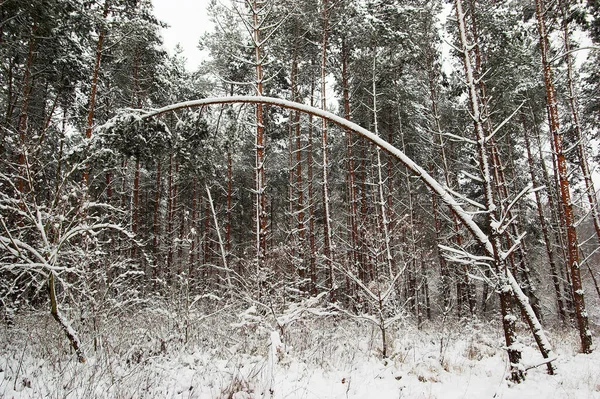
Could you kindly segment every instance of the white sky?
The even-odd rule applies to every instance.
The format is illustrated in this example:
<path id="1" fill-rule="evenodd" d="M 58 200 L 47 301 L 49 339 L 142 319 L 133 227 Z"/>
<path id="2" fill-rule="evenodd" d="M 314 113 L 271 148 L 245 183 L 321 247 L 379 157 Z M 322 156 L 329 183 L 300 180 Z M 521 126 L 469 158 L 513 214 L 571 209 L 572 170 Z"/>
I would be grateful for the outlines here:
<path id="1" fill-rule="evenodd" d="M 195 70 L 205 56 L 198 50 L 197 45 L 199 39 L 202 34 L 208 30 L 212 30 L 212 24 L 209 20 L 206 10 L 210 0 L 152 0 L 154 7 L 155 16 L 160 20 L 167 23 L 170 27 L 163 30 L 162 34 L 164 42 L 164 46 L 171 54 L 177 43 L 180 43 L 184 50 L 184 55 L 187 59 L 187 66 L 189 70 Z"/>

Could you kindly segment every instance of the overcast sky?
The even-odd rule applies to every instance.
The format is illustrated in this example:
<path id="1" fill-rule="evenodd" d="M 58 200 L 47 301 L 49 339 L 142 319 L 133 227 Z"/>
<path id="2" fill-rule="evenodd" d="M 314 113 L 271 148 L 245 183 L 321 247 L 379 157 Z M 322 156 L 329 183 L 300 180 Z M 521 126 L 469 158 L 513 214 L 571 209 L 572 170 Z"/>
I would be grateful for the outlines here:
<path id="1" fill-rule="evenodd" d="M 188 69 L 195 70 L 202 60 L 203 55 L 197 48 L 198 40 L 203 33 L 211 29 L 212 25 L 207 15 L 206 8 L 209 4 L 209 0 L 152 0 L 154 7 L 156 17 L 162 21 L 167 23 L 170 27 L 163 30 L 162 34 L 165 48 L 171 53 L 177 43 L 180 43 L 184 50 L 184 54 L 188 61 L 187 64 Z"/>

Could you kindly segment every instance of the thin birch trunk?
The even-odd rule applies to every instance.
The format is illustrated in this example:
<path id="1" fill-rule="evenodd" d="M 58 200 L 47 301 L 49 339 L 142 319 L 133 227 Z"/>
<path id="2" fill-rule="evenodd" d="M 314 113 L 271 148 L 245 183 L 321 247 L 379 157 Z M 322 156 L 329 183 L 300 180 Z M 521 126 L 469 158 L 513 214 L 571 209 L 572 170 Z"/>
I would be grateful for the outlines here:
<path id="1" fill-rule="evenodd" d="M 167 270 L 166 271 L 167 279 L 170 283 L 172 277 L 173 257 L 173 226 L 174 206 L 173 183 L 173 154 L 169 154 L 169 165 L 167 183 L 168 186 L 167 189 L 168 196 L 167 201 L 167 225 L 168 249 L 166 266 Z"/>
<path id="2" fill-rule="evenodd" d="M 214 204 L 209 187 L 206 184 L 205 187 L 207 194 L 207 198 L 211 213 L 213 218 L 214 227 L 215 233 L 216 231 L 220 251 L 222 264 L 226 274 L 226 280 L 229 291 L 233 296 L 233 287 L 227 259 L 227 254 L 219 226 Z"/>
<path id="3" fill-rule="evenodd" d="M 65 333 L 71 344 L 75 352 L 80 363 L 86 363 L 86 358 L 81 343 L 77 333 L 72 327 L 69 322 L 60 311 L 58 307 L 58 302 L 56 292 L 54 272 L 50 272 L 48 280 L 48 286 L 51 308 L 51 313 L 53 317 L 57 322 Z"/>
<path id="4" fill-rule="evenodd" d="M 139 159 L 136 159 L 134 176 L 133 195 L 132 214 L 132 223 L 131 228 L 133 233 L 136 234 L 138 233 L 139 216 L 139 201 L 140 179 L 140 163 Z M 136 245 L 132 245 L 131 254 L 132 258 L 135 258 L 136 254 Z"/>
<path id="5" fill-rule="evenodd" d="M 407 223 L 409 231 L 409 237 L 407 237 L 410 252 L 408 261 L 407 297 L 411 310 L 418 319 L 418 325 L 420 325 L 420 308 L 417 278 L 419 251 L 417 247 L 417 238 L 415 234 L 415 229 L 417 225 L 414 208 L 414 202 L 412 188 L 411 177 L 409 173 L 405 173 L 405 181 L 407 194 L 408 208 L 408 214 L 409 219 Z M 406 146 L 402 122 L 400 119 L 399 124 L 400 137 L 403 152 L 406 152 Z"/>
<path id="6" fill-rule="evenodd" d="M 187 279 L 188 285 L 193 278 L 193 274 L 194 268 L 196 261 L 196 244 L 198 232 L 197 229 L 197 219 L 198 211 L 197 213 L 198 201 L 198 183 L 196 178 L 194 178 L 192 184 L 192 209 L 190 221 L 190 247 L 188 257 Z"/>
<path id="7" fill-rule="evenodd" d="M 232 210 L 232 198 L 233 176 L 233 168 L 232 155 L 231 150 L 228 150 L 227 155 L 227 200 L 225 234 L 225 249 L 227 254 L 227 258 L 228 264 L 231 254 L 231 232 Z"/>

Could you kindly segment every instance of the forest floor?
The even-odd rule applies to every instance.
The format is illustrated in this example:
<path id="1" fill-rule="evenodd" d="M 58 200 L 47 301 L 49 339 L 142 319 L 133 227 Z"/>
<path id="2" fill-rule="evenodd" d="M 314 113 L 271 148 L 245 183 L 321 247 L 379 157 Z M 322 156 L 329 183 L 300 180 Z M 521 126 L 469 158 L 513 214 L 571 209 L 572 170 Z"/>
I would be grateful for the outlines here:
<path id="1" fill-rule="evenodd" d="M 578 354 L 577 334 L 550 330 L 549 336 L 557 354 L 557 375 L 547 375 L 545 366 L 529 368 L 526 381 L 517 385 L 507 382 L 507 357 L 502 344 L 503 337 L 496 321 L 453 321 L 426 323 L 418 330 L 410 320 L 401 321 L 389 329 L 389 359 L 381 359 L 381 335 L 375 326 L 347 316 L 298 316 L 278 319 L 257 313 L 255 308 L 244 310 L 231 308 L 215 313 L 189 313 L 184 317 L 175 312 L 144 310 L 96 320 L 97 336 L 95 351 L 90 318 L 74 321 L 81 334 L 88 358 L 85 364 L 78 364 L 65 339 L 50 316 L 45 313 L 18 314 L 11 326 L 0 324 L 0 398 L 231 398 L 235 399 L 282 398 L 534 398 L 600 398 L 600 350 L 588 355 Z M 541 358 L 530 335 L 523 329 L 519 333 L 525 366 L 539 364 Z"/>

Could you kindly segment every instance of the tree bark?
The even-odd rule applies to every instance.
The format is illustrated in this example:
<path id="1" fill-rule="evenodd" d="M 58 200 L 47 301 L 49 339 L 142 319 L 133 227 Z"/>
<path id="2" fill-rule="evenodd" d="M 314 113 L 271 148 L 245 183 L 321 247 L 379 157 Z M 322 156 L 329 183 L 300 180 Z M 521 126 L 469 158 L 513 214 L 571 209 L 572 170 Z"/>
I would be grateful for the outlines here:
<path id="1" fill-rule="evenodd" d="M 560 188 L 561 200 L 567 234 L 568 256 L 568 267 L 570 271 L 576 315 L 581 344 L 582 353 L 592 353 L 592 337 L 585 305 L 584 294 L 581 277 L 578 241 L 572 205 L 566 160 L 563 147 L 563 138 L 560 128 L 557 99 L 553 79 L 553 72 L 548 57 L 548 40 L 545 21 L 545 9 L 543 0 L 536 0 L 536 13 L 540 42 L 541 54 L 546 90 L 546 97 L 551 124 L 550 128 L 553 138 L 554 150 L 556 158 Z"/>
<path id="2" fill-rule="evenodd" d="M 311 292 L 313 295 L 317 294 L 317 282 L 316 259 L 316 243 L 314 219 L 315 215 L 314 193 L 313 152 L 313 116 L 309 113 L 308 134 L 307 157 L 307 172 L 308 210 L 308 224 L 309 246 L 309 260 L 311 287 Z M 314 79 L 311 80 L 310 97 L 310 102 L 311 108 L 314 104 L 314 94 L 315 84 Z"/>
<path id="3" fill-rule="evenodd" d="M 17 188 L 20 193 L 25 193 L 25 183 L 28 179 L 26 178 L 27 160 L 26 152 L 28 120 L 28 106 L 33 86 L 31 74 L 34 60 L 35 36 L 37 29 L 37 25 L 35 22 L 32 26 L 28 46 L 28 53 L 23 78 L 23 91 L 21 104 L 21 108 L 19 113 L 18 126 L 19 138 L 22 148 L 18 158 L 18 162 L 22 176 L 18 179 Z"/>
<path id="4" fill-rule="evenodd" d="M 103 49 L 103 45 L 106 33 L 104 25 L 100 30 L 96 48 L 96 54 L 94 66 L 92 71 L 91 88 L 88 103 L 87 121 L 85 134 L 87 139 L 92 138 L 92 133 L 95 110 L 97 87 Z M 110 9 L 110 0 L 104 0 L 103 17 L 103 22 L 107 21 Z M 89 171 L 86 165 L 83 176 L 84 185 L 87 185 L 89 178 Z"/>
<path id="5" fill-rule="evenodd" d="M 355 161 L 353 152 L 354 142 L 354 138 L 352 132 L 348 129 L 345 130 L 347 151 L 347 179 L 349 211 L 349 217 L 351 245 L 351 262 L 353 268 L 362 268 L 362 258 L 360 254 L 360 241 L 357 223 L 358 218 L 356 189 L 355 176 Z M 351 120 L 351 114 L 349 90 L 348 67 L 348 49 L 345 37 L 342 40 L 342 84 L 344 115 L 344 119 Z"/>
<path id="6" fill-rule="evenodd" d="M 557 268 L 554 251 L 552 247 L 552 243 L 549 231 L 544 214 L 540 192 L 536 190 L 534 194 L 536 202 L 537 213 L 541 228 L 549 264 L 551 277 L 553 282 L 556 298 L 557 309 L 561 320 L 565 322 L 566 318 L 559 276 L 557 272 Z M 525 116 L 522 113 L 521 118 L 523 128 L 524 138 L 527 155 L 530 177 L 534 187 L 539 187 L 539 180 L 536 175 L 534 159 L 532 155 L 528 129 L 527 128 Z"/>
<path id="7" fill-rule="evenodd" d="M 327 271 L 327 287 L 330 291 L 330 298 L 335 301 L 335 296 L 333 291 L 334 285 L 333 262 L 333 250 L 330 204 L 329 181 L 328 138 L 328 120 L 324 118 L 322 120 L 322 173 L 323 177 L 322 190 L 322 196 L 324 212 L 324 222 L 323 226 L 324 232 L 324 258 Z M 321 83 L 321 106 L 322 110 L 327 110 L 326 80 L 327 66 L 327 47 L 329 27 L 329 22 L 328 9 L 329 5 L 327 0 L 323 0 L 322 5 L 322 16 L 323 20 L 322 33 Z"/>
<path id="8" fill-rule="evenodd" d="M 256 135 L 255 139 L 256 167 L 255 185 L 256 191 L 256 225 L 255 229 L 256 237 L 256 265 L 257 271 L 263 267 L 266 259 L 267 235 L 267 214 L 266 203 L 264 157 L 265 150 L 263 104 L 256 104 Z M 252 21 L 255 63 L 256 84 L 255 88 L 258 96 L 263 96 L 263 61 L 261 47 L 261 26 L 259 5 L 257 0 L 253 0 L 251 4 L 250 10 L 252 14 Z"/>
<path id="9" fill-rule="evenodd" d="M 271 97 L 243 96 L 234 96 L 221 98 L 208 98 L 173 104 L 147 113 L 143 118 L 155 117 L 162 114 L 184 108 L 189 108 L 217 104 L 243 103 L 252 104 L 260 103 L 269 104 L 289 109 L 298 110 L 320 118 L 325 118 L 345 129 L 349 128 L 370 142 L 378 146 L 391 154 L 403 165 L 411 171 L 431 190 L 440 196 L 441 200 L 448 206 L 465 227 L 482 246 L 488 255 L 494 257 L 500 255 L 495 252 L 489 236 L 474 222 L 472 215 L 465 211 L 453 195 L 420 166 L 404 153 L 371 132 L 359 125 L 334 114 L 312 106 Z M 526 296 L 510 271 L 505 267 L 506 283 L 513 292 L 518 303 L 534 336 L 542 355 L 546 360 L 554 357 L 551 347 L 539 322 L 532 309 Z"/>
<path id="10" fill-rule="evenodd" d="M 577 153 L 579 164 L 584 181 L 586 193 L 590 208 L 590 212 L 593 222 L 598 242 L 600 245 L 600 218 L 596 193 L 585 147 L 586 141 L 580 120 L 578 101 L 578 95 L 574 79 L 572 49 L 571 47 L 568 11 L 570 0 L 559 0 L 559 5 L 562 15 L 563 40 L 567 70 L 567 79 L 568 101 L 572 119 L 572 125 L 574 129 Z"/>
<path id="11" fill-rule="evenodd" d="M 492 187 L 491 171 L 487 140 L 483 124 L 484 122 L 477 84 L 473 72 L 473 64 L 467 34 L 465 16 L 461 0 L 455 0 L 456 15 L 458 24 L 463 62 L 471 112 L 477 142 L 479 166 L 484 190 L 485 203 L 487 210 L 487 223 L 491 230 L 490 239 L 492 247 L 494 268 L 500 283 L 500 298 L 502 319 L 507 350 L 510 363 L 511 374 L 510 379 L 514 382 L 518 383 L 524 380 L 525 376 L 521 363 L 522 354 L 516 345 L 516 318 L 513 313 L 511 301 L 511 288 L 508 282 L 507 266 L 501 255 L 501 246 L 500 235 L 494 227 L 498 219 L 497 214 L 497 208 Z"/>
<path id="12" fill-rule="evenodd" d="M 80 340 L 75 330 L 73 329 L 68 321 L 60 311 L 58 307 L 58 302 L 56 292 L 54 272 L 50 272 L 48 280 L 48 286 L 51 309 L 51 313 L 53 317 L 65 333 L 71 344 L 75 352 L 80 363 L 85 363 L 86 359 Z"/>

